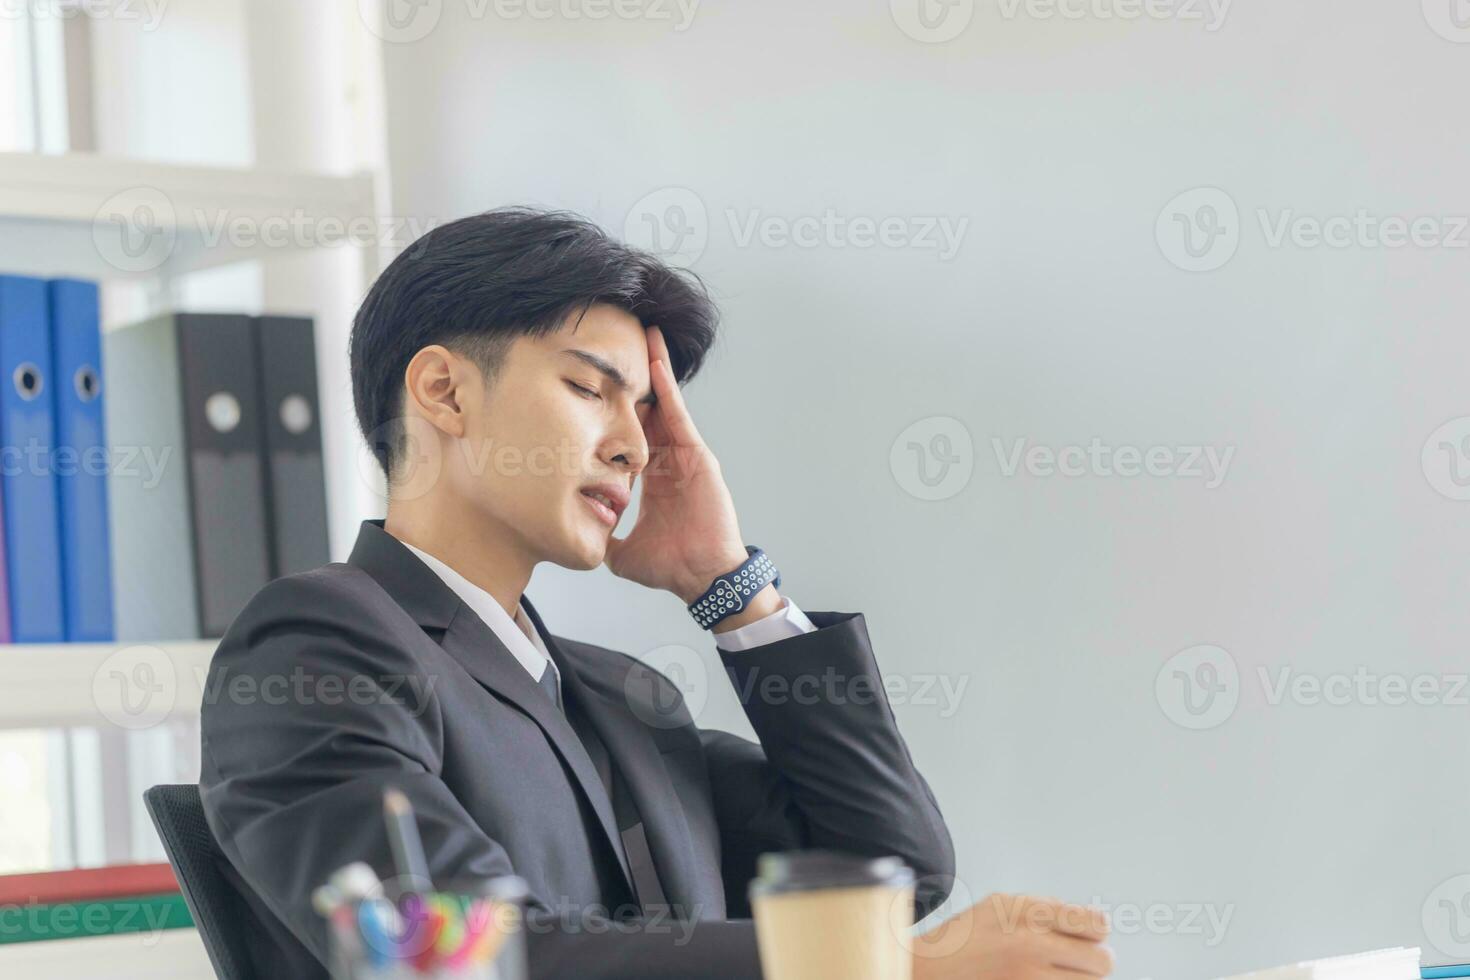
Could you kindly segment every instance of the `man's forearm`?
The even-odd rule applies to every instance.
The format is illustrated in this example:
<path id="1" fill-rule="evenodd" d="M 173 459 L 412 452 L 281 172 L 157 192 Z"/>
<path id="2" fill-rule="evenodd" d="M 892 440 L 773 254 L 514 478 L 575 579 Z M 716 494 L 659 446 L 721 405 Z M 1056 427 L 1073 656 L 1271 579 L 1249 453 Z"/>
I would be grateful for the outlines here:
<path id="1" fill-rule="evenodd" d="M 918 906 L 927 911 L 946 891 L 955 866 L 951 839 L 930 789 L 915 768 L 894 721 L 861 614 L 809 612 L 818 630 L 745 651 L 721 656 L 770 766 L 782 777 L 804 819 L 808 846 L 826 847 L 863 854 L 890 853 L 904 858 L 922 878 Z"/>

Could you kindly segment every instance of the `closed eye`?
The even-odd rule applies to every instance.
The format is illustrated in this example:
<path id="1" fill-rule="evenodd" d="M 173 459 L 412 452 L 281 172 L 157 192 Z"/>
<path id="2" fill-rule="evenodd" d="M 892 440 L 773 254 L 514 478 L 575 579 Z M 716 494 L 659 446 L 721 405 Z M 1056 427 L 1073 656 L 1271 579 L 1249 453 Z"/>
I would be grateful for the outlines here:
<path id="1" fill-rule="evenodd" d="M 567 384 L 584 396 L 601 400 L 601 396 L 599 392 L 576 382 L 568 380 Z"/>

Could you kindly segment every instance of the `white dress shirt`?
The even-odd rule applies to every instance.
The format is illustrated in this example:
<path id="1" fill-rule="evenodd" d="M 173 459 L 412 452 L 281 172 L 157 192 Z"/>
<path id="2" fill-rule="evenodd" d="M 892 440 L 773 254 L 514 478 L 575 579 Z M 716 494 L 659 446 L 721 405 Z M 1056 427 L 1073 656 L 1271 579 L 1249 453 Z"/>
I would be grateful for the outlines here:
<path id="1" fill-rule="evenodd" d="M 538 684 L 548 667 L 553 671 L 560 689 L 559 673 L 543 641 L 521 603 L 517 604 L 515 618 L 511 617 L 494 597 L 436 557 L 406 542 L 401 542 L 443 580 L 497 636 L 515 658 Z M 716 635 L 717 648 L 727 652 L 740 652 L 777 640 L 816 630 L 815 624 L 787 597 L 781 596 L 782 606 L 770 614 L 744 626 Z"/>

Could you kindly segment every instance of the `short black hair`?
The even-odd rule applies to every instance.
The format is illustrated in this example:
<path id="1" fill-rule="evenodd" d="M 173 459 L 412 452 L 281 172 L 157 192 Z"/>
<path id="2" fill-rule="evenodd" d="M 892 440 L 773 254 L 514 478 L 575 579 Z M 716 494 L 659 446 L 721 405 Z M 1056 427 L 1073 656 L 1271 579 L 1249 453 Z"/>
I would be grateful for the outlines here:
<path id="1" fill-rule="evenodd" d="M 598 302 L 624 309 L 645 325 L 659 325 L 668 347 L 673 375 L 681 383 L 695 375 L 714 341 L 718 314 L 705 286 L 694 273 L 669 266 L 654 255 L 617 241 L 588 219 L 571 212 L 507 206 L 437 226 L 394 259 L 373 284 L 354 319 L 349 354 L 355 408 L 360 429 L 389 480 L 401 452 L 404 373 L 412 357 L 424 347 L 437 343 L 471 358 L 491 381 L 511 343 L 517 336 L 544 336 Z"/>

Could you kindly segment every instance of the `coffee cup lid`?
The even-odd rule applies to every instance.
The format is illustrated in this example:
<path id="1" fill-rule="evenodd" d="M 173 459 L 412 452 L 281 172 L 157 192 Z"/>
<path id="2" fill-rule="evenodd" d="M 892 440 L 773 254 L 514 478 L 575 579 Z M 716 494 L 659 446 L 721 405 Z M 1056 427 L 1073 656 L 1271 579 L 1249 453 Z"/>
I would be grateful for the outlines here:
<path id="1" fill-rule="evenodd" d="M 897 857 L 872 858 L 832 851 L 811 850 L 761 854 L 757 864 L 757 877 L 751 886 L 764 894 L 832 888 L 879 886 L 905 887 L 913 883 L 913 872 Z"/>

